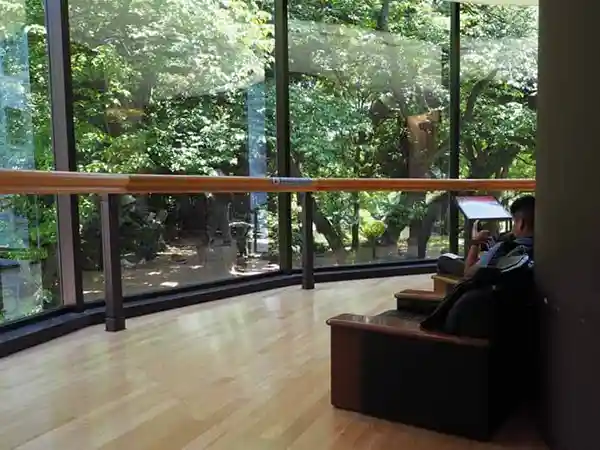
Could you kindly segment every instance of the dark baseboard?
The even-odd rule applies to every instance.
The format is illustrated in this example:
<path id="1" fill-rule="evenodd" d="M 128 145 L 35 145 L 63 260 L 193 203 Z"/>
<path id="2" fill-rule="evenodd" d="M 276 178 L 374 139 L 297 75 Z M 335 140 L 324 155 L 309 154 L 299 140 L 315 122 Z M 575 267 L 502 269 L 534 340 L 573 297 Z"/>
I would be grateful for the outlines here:
<path id="1" fill-rule="evenodd" d="M 298 285 L 301 281 L 301 276 L 297 275 L 277 275 L 270 278 L 263 278 L 256 280 L 249 278 L 236 285 L 219 286 L 206 289 L 174 294 L 166 293 L 151 299 L 144 299 L 131 301 L 127 301 L 124 306 L 126 317 L 133 317 L 189 306 L 257 292 L 283 287 Z"/>
<path id="2" fill-rule="evenodd" d="M 13 329 L 0 333 L 0 357 L 4 357 L 17 352 L 46 342 L 84 328 L 102 323 L 104 319 L 104 309 L 94 308 L 81 313 L 66 311 L 62 314 L 56 315 L 45 320 L 25 325 L 20 328 Z"/>
<path id="3" fill-rule="evenodd" d="M 289 286 L 300 285 L 302 279 L 301 274 L 295 273 L 291 275 L 278 275 L 267 278 L 254 279 L 250 278 L 237 285 L 224 285 L 176 294 L 168 293 L 150 298 L 138 300 L 128 300 L 125 304 L 126 317 L 133 317 L 199 304 L 252 293 Z M 358 269 L 352 270 L 345 266 L 341 271 L 333 269 L 315 274 L 316 283 L 321 283 L 361 279 L 378 278 L 418 274 L 435 273 L 435 263 L 422 264 L 403 267 L 379 267 L 375 266 L 364 269 Z"/>
<path id="4" fill-rule="evenodd" d="M 398 266 L 382 266 L 374 265 L 369 267 L 361 268 L 344 267 L 342 270 L 331 270 L 315 272 L 315 280 L 317 283 L 328 282 L 345 281 L 361 279 L 380 278 L 422 274 L 435 273 L 436 269 L 436 262 L 428 262 L 415 264 Z M 393 298 L 393 292 L 390 292 L 390 298 Z"/>
<path id="5" fill-rule="evenodd" d="M 129 318 L 223 299 L 288 286 L 300 286 L 302 281 L 301 271 L 295 270 L 291 274 L 273 273 L 214 283 L 202 286 L 187 287 L 183 290 L 155 292 L 152 296 L 146 294 L 127 298 L 124 304 L 125 317 Z M 62 308 L 36 316 L 7 324 L 0 328 L 0 358 L 93 325 L 105 323 L 105 313 L 104 302 L 100 301 L 86 305 L 87 309 L 83 312 L 77 312 L 69 308 Z M 435 272 L 435 262 L 422 262 L 360 266 L 355 267 L 351 266 L 324 268 L 315 271 L 315 281 L 319 283 L 431 273 Z M 391 299 L 394 292 L 390 292 Z"/>
<path id="6" fill-rule="evenodd" d="M 10 330 L 22 329 L 40 322 L 47 321 L 51 321 L 53 318 L 61 316 L 71 312 L 77 312 L 76 308 L 69 306 L 60 306 L 52 309 L 46 310 L 38 314 L 32 315 L 4 323 L 0 327 L 0 332 L 6 332 Z"/>

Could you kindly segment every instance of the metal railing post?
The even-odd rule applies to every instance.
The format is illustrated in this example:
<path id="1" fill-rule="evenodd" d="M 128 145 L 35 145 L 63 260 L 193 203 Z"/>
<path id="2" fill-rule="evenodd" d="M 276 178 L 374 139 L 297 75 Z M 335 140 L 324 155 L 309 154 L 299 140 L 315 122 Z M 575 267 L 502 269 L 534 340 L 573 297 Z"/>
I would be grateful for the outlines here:
<path id="1" fill-rule="evenodd" d="M 106 317 L 105 316 L 106 331 L 113 332 L 121 331 L 125 329 L 125 317 L 123 305 L 122 278 L 120 257 L 119 234 L 119 203 L 120 197 L 115 194 L 103 194 L 101 197 L 101 227 L 103 258 L 104 285 L 105 289 Z"/>
<path id="2" fill-rule="evenodd" d="M 302 205 L 302 234 L 303 238 L 302 257 L 302 289 L 314 289 L 315 284 L 314 269 L 314 248 L 313 225 L 313 218 L 314 206 L 313 195 L 310 191 L 302 195 L 303 200 Z"/>

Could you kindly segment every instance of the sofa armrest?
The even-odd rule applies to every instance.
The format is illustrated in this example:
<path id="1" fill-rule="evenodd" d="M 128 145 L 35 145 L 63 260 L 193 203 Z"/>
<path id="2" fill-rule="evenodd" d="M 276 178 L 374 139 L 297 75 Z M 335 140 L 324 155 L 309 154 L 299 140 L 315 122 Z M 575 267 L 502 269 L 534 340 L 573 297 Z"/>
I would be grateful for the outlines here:
<path id="1" fill-rule="evenodd" d="M 421 312 L 428 315 L 432 313 L 441 303 L 444 299 L 444 295 L 438 292 L 426 290 L 412 289 L 405 289 L 394 294 L 396 301 L 396 309 L 399 311 L 413 311 L 418 313 Z"/>
<path id="2" fill-rule="evenodd" d="M 332 327 L 341 327 L 357 329 L 362 331 L 378 333 L 400 337 L 452 344 L 464 346 L 481 347 L 488 347 L 490 342 L 484 339 L 465 338 L 446 334 L 427 331 L 420 328 L 420 324 L 416 321 L 406 320 L 391 316 L 373 316 L 352 314 L 346 313 L 328 319 L 326 323 Z"/>

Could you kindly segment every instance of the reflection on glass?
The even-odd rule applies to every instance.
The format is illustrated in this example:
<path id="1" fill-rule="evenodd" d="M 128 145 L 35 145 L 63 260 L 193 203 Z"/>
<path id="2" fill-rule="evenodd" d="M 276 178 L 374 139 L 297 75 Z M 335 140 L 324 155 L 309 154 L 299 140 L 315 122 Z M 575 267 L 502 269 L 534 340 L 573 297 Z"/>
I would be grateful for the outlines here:
<path id="1" fill-rule="evenodd" d="M 0 196 L 0 322 L 18 319 L 56 307 L 60 304 L 59 279 L 56 243 L 57 238 L 55 205 L 54 196 L 40 197 L 21 195 Z"/>
<path id="2" fill-rule="evenodd" d="M 419 1 L 382 2 L 369 4 L 337 3 L 331 8 L 323 8 L 321 3 L 291 0 L 289 8 L 289 42 L 291 131 L 293 175 L 310 177 L 445 178 L 448 171 L 448 121 L 443 119 L 448 105 L 447 56 L 450 16 L 445 2 Z M 447 205 L 447 198 L 425 193 L 330 193 L 317 195 L 315 208 L 316 242 L 322 256 L 317 265 L 345 264 L 427 257 L 427 244 L 436 232 L 433 227 L 438 217 L 445 222 L 445 212 L 441 212 L 440 204 Z M 375 236 L 378 226 L 369 223 L 380 220 L 385 228 L 380 236 Z"/>
<path id="3" fill-rule="evenodd" d="M 470 5 L 462 13 L 461 58 L 461 91 L 462 99 L 461 144 L 461 176 L 469 178 L 535 178 L 536 116 L 537 80 L 538 7 Z"/>
<path id="4" fill-rule="evenodd" d="M 10 0 L 0 3 L 0 107 L 0 167 L 4 169 L 52 169 L 47 76 L 47 56 L 42 2 L 26 2 L 22 0 Z M 0 197 L 0 323 L 25 317 L 57 306 L 59 297 L 58 274 L 56 254 L 56 225 L 55 202 L 53 196 L 4 195 Z"/>
<path id="5" fill-rule="evenodd" d="M 81 171 L 140 173 L 259 176 L 273 175 L 275 158 L 273 52 L 272 10 L 260 3 L 200 1 L 137 1 L 125 7 L 118 1 L 93 2 L 74 0 L 69 2 L 71 30 L 78 162 Z M 135 195 L 123 198 L 120 220 L 120 230 L 125 294 L 196 284 L 272 270 L 257 262 L 276 256 L 274 221 L 271 197 L 261 193 L 237 194 L 199 193 L 195 195 Z M 87 299 L 102 297 L 98 200 L 89 197 L 81 207 L 82 243 L 85 261 L 84 288 Z M 251 233 L 256 244 L 248 254 L 247 270 L 232 270 L 229 257 L 217 257 L 217 253 L 237 253 L 236 234 Z"/>
<path id="6" fill-rule="evenodd" d="M 536 123 L 537 113 L 537 60 L 538 38 L 538 7 L 530 7 L 468 4 L 463 6 L 461 17 L 461 117 L 460 176 L 467 178 L 535 178 Z M 505 204 L 509 203 L 511 193 L 492 193 Z M 461 219 L 460 246 L 463 247 L 464 223 Z"/>

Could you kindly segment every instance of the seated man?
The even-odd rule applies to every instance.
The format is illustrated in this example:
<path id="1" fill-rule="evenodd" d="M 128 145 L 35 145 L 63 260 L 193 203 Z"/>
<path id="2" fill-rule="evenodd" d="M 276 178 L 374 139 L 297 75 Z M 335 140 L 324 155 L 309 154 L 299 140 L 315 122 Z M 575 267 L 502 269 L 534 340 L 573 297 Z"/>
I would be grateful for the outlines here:
<path id="1" fill-rule="evenodd" d="M 512 203 L 510 210 L 513 220 L 513 230 L 507 238 L 493 244 L 487 252 L 481 252 L 481 246 L 489 242 L 491 237 L 489 231 L 483 230 L 476 233 L 473 238 L 465 261 L 454 255 L 442 255 L 438 261 L 438 273 L 468 278 L 480 267 L 493 267 L 498 259 L 510 253 L 515 247 L 524 247 L 531 256 L 533 255 L 533 240 L 535 205 L 535 197 L 528 194 L 519 198 Z"/>

